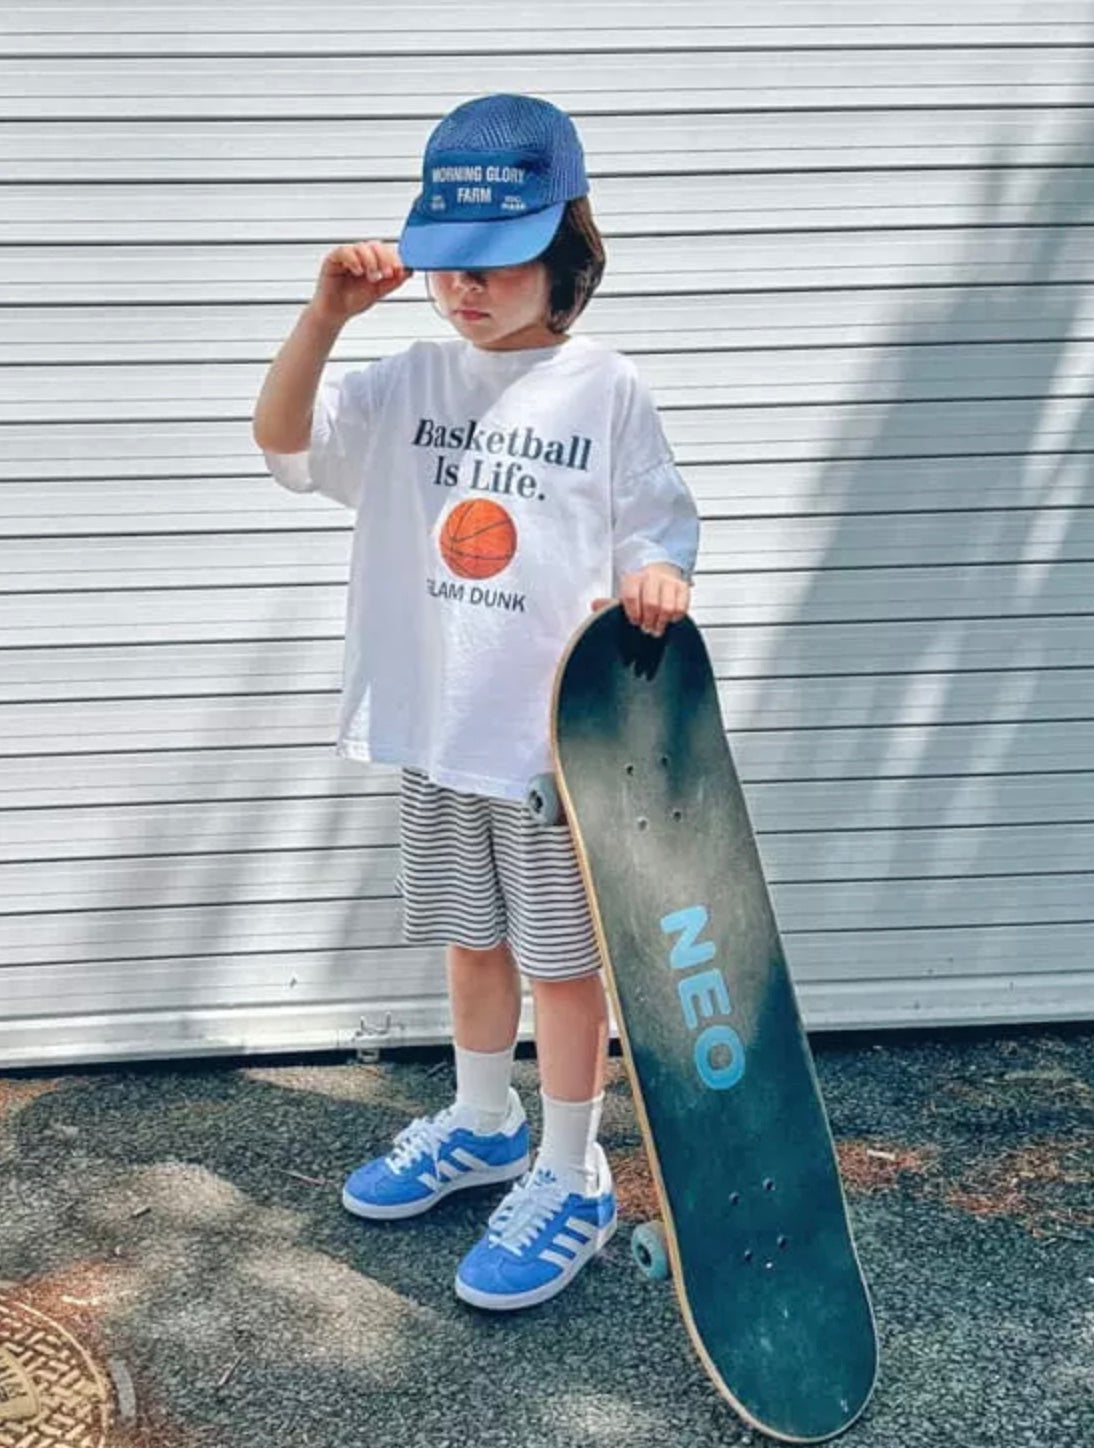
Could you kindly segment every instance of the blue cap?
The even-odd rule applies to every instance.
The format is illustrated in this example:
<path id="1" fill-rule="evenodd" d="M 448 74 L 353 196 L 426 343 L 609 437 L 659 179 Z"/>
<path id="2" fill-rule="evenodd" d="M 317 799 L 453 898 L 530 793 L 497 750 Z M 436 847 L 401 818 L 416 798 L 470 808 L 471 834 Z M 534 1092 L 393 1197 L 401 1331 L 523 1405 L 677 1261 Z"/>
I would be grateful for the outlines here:
<path id="1" fill-rule="evenodd" d="M 582 146 L 572 121 L 563 111 L 541 99 L 520 95 L 499 94 L 478 98 L 460 105 L 440 122 L 429 137 L 423 159 L 422 191 L 415 200 L 398 245 L 403 265 L 420 270 L 476 269 L 520 264 L 539 256 L 551 243 L 568 201 L 588 193 Z"/>

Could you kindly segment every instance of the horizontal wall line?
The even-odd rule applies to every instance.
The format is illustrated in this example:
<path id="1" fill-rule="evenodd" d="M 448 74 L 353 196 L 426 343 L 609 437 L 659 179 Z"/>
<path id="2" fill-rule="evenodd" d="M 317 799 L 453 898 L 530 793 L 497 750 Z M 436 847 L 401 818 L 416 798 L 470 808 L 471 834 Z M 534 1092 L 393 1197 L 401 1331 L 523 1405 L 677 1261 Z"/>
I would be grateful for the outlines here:
<path id="1" fill-rule="evenodd" d="M 691 166 L 684 170 L 600 170 L 587 172 L 589 181 L 608 180 L 657 180 L 742 178 L 755 180 L 771 176 L 874 175 L 968 172 L 971 177 L 996 174 L 1019 175 L 1034 171 L 1091 171 L 1094 167 L 1090 161 L 1029 159 L 1015 162 L 959 162 L 932 161 L 879 164 L 751 167 L 711 167 Z M 140 189 L 168 185 L 174 189 L 231 187 L 239 190 L 288 185 L 311 187 L 390 185 L 420 186 L 420 172 L 387 173 L 381 179 L 371 172 L 339 172 L 338 177 L 317 176 L 313 169 L 298 172 L 284 171 L 269 177 L 220 173 L 210 178 L 171 175 L 131 177 L 127 176 L 81 178 L 74 173 L 70 178 L 43 177 L 7 178 L 0 176 L 0 194 L 5 188 L 41 190 L 94 190 L 108 187 Z M 694 157 L 705 153 L 682 149 L 681 157 Z"/>
<path id="2" fill-rule="evenodd" d="M 1028 278 L 1017 281 L 988 280 L 879 282 L 800 284 L 754 288 L 723 286 L 698 288 L 674 287 L 659 294 L 663 302 L 679 299 L 737 297 L 755 300 L 768 295 L 777 296 L 799 295 L 816 296 L 887 292 L 900 293 L 990 291 L 1004 289 L 1010 294 L 1025 289 L 1065 288 L 1069 290 L 1090 285 L 1086 277 Z M 39 311 L 100 310 L 144 312 L 157 309 L 170 309 L 304 307 L 311 298 L 303 293 L 296 296 L 234 299 L 212 298 L 136 300 L 8 300 L 0 301 L 0 311 Z M 611 290 L 597 293 L 604 300 L 633 300 L 649 304 L 651 294 L 643 291 Z M 384 299 L 385 307 L 426 306 L 424 299 L 395 294 Z M 0 250 L 39 249 L 25 244 L 0 242 Z M 182 247 L 183 243 L 140 243 L 164 249 Z M 125 247 L 131 243 L 88 243 L 97 247 L 114 245 Z M 1003 339 L 1009 346 L 1013 339 Z"/>
<path id="3" fill-rule="evenodd" d="M 758 228 L 701 228 L 679 231 L 672 230 L 620 232 L 600 231 L 605 242 L 666 241 L 686 242 L 691 239 L 728 238 L 737 239 L 807 237 L 820 235 L 845 236 L 898 233 L 1053 231 L 1071 230 L 1082 231 L 1094 228 L 1094 219 L 1069 218 L 1065 223 L 1057 220 L 1012 222 L 972 221 L 964 223 L 922 221 L 895 223 L 766 227 Z M 30 235 L 15 241 L 0 241 L 0 251 L 17 248 L 38 251 L 70 251 L 74 248 L 109 250 L 211 247 L 253 248 L 283 246 L 311 247 L 320 244 L 314 235 L 282 236 L 275 239 L 210 236 L 189 237 L 183 241 L 166 242 L 148 237 L 134 239 L 102 240 L 72 236 L 62 240 Z"/>
<path id="4" fill-rule="evenodd" d="M 742 344 L 723 343 L 697 346 L 647 345 L 625 347 L 627 357 L 679 357 L 694 358 L 773 353 L 809 354 L 842 351 L 861 353 L 932 348 L 940 350 L 977 347 L 1023 348 L 1029 346 L 1069 346 L 1094 339 L 1094 333 L 1075 331 L 1063 333 L 1013 337 L 949 336 L 943 339 L 905 337 L 898 334 L 872 340 L 788 341 Z M 201 357 L 167 358 L 133 354 L 121 357 L 0 359 L 0 372 L 7 370 L 111 369 L 199 369 L 211 366 L 268 366 L 272 354 L 265 352 L 252 354 L 209 354 Z M 891 398 L 887 402 L 988 402 L 1031 399 L 1027 394 L 974 394 L 913 399 Z M 331 360 L 337 368 L 364 368 L 390 354 L 379 353 L 366 356 L 343 355 Z M 839 402 L 790 402 L 719 404 L 728 407 L 849 405 Z M 1086 392 L 1032 394 L 1035 400 L 1092 395 Z M 198 311 L 201 303 L 180 304 Z M 145 313 L 148 309 L 134 304 L 134 309 Z M 682 409 L 682 404 L 666 404 L 671 408 Z M 0 314 L 9 309 L 0 302 Z M 204 304 L 226 309 L 224 304 Z M 665 328 L 666 340 L 673 334 Z M 852 405 L 865 405 L 856 400 Z"/>
<path id="5" fill-rule="evenodd" d="M 130 966 L 169 961 L 248 959 L 267 955 L 329 957 L 340 955 L 360 959 L 365 951 L 382 951 L 390 955 L 392 943 L 384 943 L 373 946 L 354 946 L 294 947 L 284 944 L 257 950 L 209 950 L 135 955 L 122 957 L 90 957 L 79 959 L 45 958 L 6 968 L 20 970 L 59 967 L 74 968 L 91 965 L 101 968 L 111 964 Z M 1009 934 L 1022 930 L 1052 930 L 1094 925 L 1094 919 L 1084 918 L 1050 921 L 1024 921 L 1019 924 L 988 924 L 980 923 L 929 925 L 826 927 L 815 929 L 779 929 L 782 940 L 825 935 L 878 935 L 911 933 L 924 934 L 957 931 L 1005 931 Z M 364 996 L 359 989 L 347 1000 L 357 1008 Z M 128 1013 L 125 1007 L 112 1007 L 111 1016 L 122 1016 Z M 873 977 L 857 978 L 846 983 L 859 987 Z M 1079 967 L 1072 974 L 1087 979 L 1089 971 Z M 324 999 L 324 1005 L 338 1005 L 338 997 Z M 247 1002 L 233 1003 L 233 1008 L 243 1009 Z M 134 1014 L 147 1015 L 147 1008 L 134 1010 Z M 935 984 L 952 977 L 935 976 Z M 60 1022 L 65 1016 L 58 1015 L 53 1018 Z M 951 978 L 961 978 L 959 971 Z"/>
<path id="6" fill-rule="evenodd" d="M 993 112 L 1058 111 L 1086 112 L 1094 109 L 1094 102 L 1071 98 L 1040 100 L 956 100 L 853 105 L 807 103 L 799 105 L 689 105 L 650 112 L 648 108 L 621 107 L 608 111 L 569 108 L 567 112 L 576 123 L 639 119 L 700 118 L 845 116 L 854 117 L 933 113 L 939 115 Z M 88 116 L 85 112 L 65 113 L 40 113 L 33 116 L 0 115 L 0 126 L 71 125 L 74 121 L 123 126 L 144 122 L 160 125 L 214 124 L 221 125 L 276 123 L 329 125 L 338 123 L 429 124 L 442 119 L 442 110 L 369 112 L 348 109 L 337 113 L 275 110 L 268 112 L 205 112 L 196 117 L 192 110 L 169 113 Z M 24 58 L 0 53 L 0 59 L 18 63 Z M 43 58 L 63 63 L 64 57 L 50 55 Z"/>
<path id="7" fill-rule="evenodd" d="M 282 896 L 235 896 L 227 900 L 179 901 L 108 905 L 60 906 L 30 910 L 9 910 L 0 908 L 0 920 L 33 919 L 47 917 L 88 917 L 109 914 L 136 915 L 140 913 L 231 910 L 252 906 L 277 907 L 314 904 L 325 907 L 345 903 L 397 901 L 400 897 L 393 890 L 373 893 L 355 892 L 349 894 Z M 953 883 L 952 877 L 929 875 L 862 876 L 855 875 L 832 879 L 807 878 L 803 879 L 779 878 L 775 888 L 807 886 L 838 887 L 848 885 L 870 885 L 894 883 Z M 1087 876 L 1094 879 L 1094 871 L 1074 869 L 1055 871 L 1021 871 L 963 872 L 960 877 L 962 884 L 971 880 L 1025 880 Z M 887 927 L 852 926 L 820 927 L 807 933 L 844 933 L 848 930 L 971 928 L 967 926 L 906 926 Z M 1066 920 L 1052 923 L 1071 924 L 1086 922 Z"/>

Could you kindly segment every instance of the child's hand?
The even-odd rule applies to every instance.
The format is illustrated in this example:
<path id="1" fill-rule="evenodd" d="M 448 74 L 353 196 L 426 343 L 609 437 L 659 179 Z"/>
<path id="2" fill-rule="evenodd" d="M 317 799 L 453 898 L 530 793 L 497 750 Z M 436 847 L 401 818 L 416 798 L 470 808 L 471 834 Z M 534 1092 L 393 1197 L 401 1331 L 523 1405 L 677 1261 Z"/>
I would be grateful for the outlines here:
<path id="1" fill-rule="evenodd" d="M 403 266 L 396 246 L 379 240 L 340 245 L 326 255 L 322 263 L 312 305 L 327 318 L 340 324 L 369 308 L 405 283 L 414 273 Z"/>
<path id="2" fill-rule="evenodd" d="M 655 637 L 660 637 L 669 623 L 678 621 L 686 615 L 690 600 L 691 587 L 673 564 L 666 563 L 653 563 L 642 569 L 623 577 L 620 588 L 620 601 L 630 622 Z M 606 607 L 612 600 L 598 599 L 592 603 L 593 612 Z"/>

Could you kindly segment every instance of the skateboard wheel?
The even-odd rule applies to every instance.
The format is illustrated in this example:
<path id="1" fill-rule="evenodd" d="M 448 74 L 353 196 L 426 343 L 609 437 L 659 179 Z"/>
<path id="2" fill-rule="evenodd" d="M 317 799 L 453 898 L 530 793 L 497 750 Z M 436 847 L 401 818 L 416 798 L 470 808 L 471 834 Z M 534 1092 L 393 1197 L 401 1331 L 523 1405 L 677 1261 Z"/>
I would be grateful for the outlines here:
<path id="1" fill-rule="evenodd" d="M 631 1251 L 633 1259 L 646 1277 L 651 1281 L 664 1280 L 670 1275 L 671 1267 L 665 1230 L 661 1221 L 654 1220 L 640 1223 L 633 1231 L 631 1237 Z"/>
<path id="2" fill-rule="evenodd" d="M 561 806 L 554 776 L 550 774 L 541 774 L 534 777 L 529 784 L 526 800 L 526 807 L 529 813 L 538 824 L 546 826 L 557 824 L 561 818 Z"/>

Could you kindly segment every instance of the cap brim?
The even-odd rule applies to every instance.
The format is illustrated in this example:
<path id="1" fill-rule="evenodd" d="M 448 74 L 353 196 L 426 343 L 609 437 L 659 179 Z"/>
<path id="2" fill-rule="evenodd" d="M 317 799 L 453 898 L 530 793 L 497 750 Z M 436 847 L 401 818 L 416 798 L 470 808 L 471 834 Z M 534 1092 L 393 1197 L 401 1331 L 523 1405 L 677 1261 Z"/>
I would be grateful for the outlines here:
<path id="1" fill-rule="evenodd" d="M 440 222 L 411 213 L 400 238 L 398 248 L 404 266 L 416 270 L 449 270 L 517 265 L 534 259 L 548 247 L 558 228 L 567 203 L 561 202 L 534 213 L 519 217 L 469 222 Z"/>

